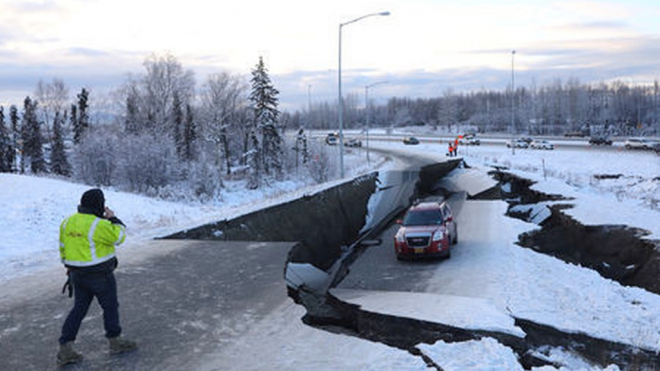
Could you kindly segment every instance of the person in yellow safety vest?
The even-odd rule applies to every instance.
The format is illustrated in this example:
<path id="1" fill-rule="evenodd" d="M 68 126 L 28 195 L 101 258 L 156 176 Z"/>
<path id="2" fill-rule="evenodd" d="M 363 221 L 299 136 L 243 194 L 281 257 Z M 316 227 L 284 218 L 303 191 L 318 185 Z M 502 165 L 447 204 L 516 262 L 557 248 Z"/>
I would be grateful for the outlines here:
<path id="1" fill-rule="evenodd" d="M 95 187 L 83 193 L 77 213 L 65 218 L 60 227 L 60 255 L 69 277 L 67 284 L 73 285 L 74 304 L 63 325 L 59 341 L 60 347 L 57 356 L 58 366 L 80 361 L 84 357 L 72 348 L 82 322 L 95 296 L 103 310 L 105 335 L 109 342 L 110 354 L 117 354 L 137 349 L 137 343 L 120 337 L 121 329 L 119 322 L 117 291 L 114 271 L 118 264 L 115 254 L 115 247 L 123 243 L 126 237 L 124 224 L 105 203 L 103 191 Z"/>

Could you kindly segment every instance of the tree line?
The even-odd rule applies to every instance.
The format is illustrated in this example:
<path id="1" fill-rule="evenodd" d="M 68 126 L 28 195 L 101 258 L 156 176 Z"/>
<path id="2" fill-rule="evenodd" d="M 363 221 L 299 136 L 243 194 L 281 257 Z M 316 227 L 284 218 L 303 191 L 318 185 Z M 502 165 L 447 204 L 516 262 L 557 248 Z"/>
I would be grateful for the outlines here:
<path id="1" fill-rule="evenodd" d="M 68 88 L 62 80 L 54 79 L 50 84 L 39 80 L 33 97 L 27 96 L 21 106 L 0 107 L 0 172 L 51 174 L 98 186 L 112 186 L 124 190 L 166 197 L 218 198 L 226 180 L 243 181 L 247 189 L 256 189 L 291 176 L 318 182 L 325 182 L 336 173 L 337 166 L 323 145 L 308 140 L 306 129 L 337 130 L 337 102 L 317 102 L 291 114 L 278 110 L 278 90 L 273 86 L 262 57 L 251 71 L 250 78 L 221 72 L 208 76 L 201 86 L 197 86 L 193 72 L 187 69 L 171 54 L 149 56 L 144 62 L 144 73 L 129 76 L 111 95 L 115 115 L 93 120 L 90 90 L 82 88 L 71 103 Z M 651 86 L 634 85 L 619 81 L 595 84 L 582 84 L 575 78 L 564 83 L 557 78 L 551 85 L 509 88 L 503 91 L 486 91 L 455 93 L 451 88 L 432 98 L 392 97 L 384 104 L 362 103 L 358 94 L 349 94 L 344 99 L 344 124 L 346 129 L 365 129 L 368 108 L 371 127 L 391 128 L 423 124 L 448 133 L 464 131 L 522 133 L 533 135 L 559 135 L 569 132 L 629 136 L 660 135 L 659 85 L 657 81 Z M 297 132 L 287 135 L 285 128 L 294 128 Z"/>
<path id="2" fill-rule="evenodd" d="M 660 135 L 660 87 L 657 80 L 651 85 L 635 85 L 621 81 L 614 81 L 610 83 L 582 84 L 576 77 L 564 82 L 558 79 L 546 86 L 539 86 L 533 81 L 530 87 L 520 86 L 513 91 L 510 87 L 503 91 L 481 91 L 457 93 L 450 88 L 433 98 L 412 99 L 405 97 L 392 97 L 384 104 L 374 104 L 373 100 L 364 103 L 357 94 L 349 95 L 344 99 L 344 123 L 347 128 L 361 129 L 365 127 L 368 107 L 370 115 L 370 127 L 384 127 L 388 128 L 415 125 L 428 125 L 436 129 L 448 132 L 457 132 L 466 128 L 480 132 L 500 132 L 536 135 L 562 135 L 569 132 L 579 132 L 586 135 L 655 136 Z M 293 116 L 295 121 L 310 128 L 329 129 L 336 127 L 337 102 L 318 102 L 309 105 L 308 109 L 299 111 Z"/>
<path id="3" fill-rule="evenodd" d="M 33 174 L 51 174 L 98 186 L 112 186 L 122 190 L 170 198 L 190 197 L 196 199 L 218 198 L 226 180 L 243 181 L 247 189 L 256 189 L 283 179 L 291 174 L 318 182 L 327 181 L 331 173 L 325 148 L 308 142 L 306 133 L 301 131 L 293 135 L 286 135 L 287 117 L 278 110 L 278 90 L 274 87 L 261 57 L 251 72 L 249 81 L 244 77 L 223 73 L 211 74 L 198 89 L 192 70 L 186 70 L 173 55 L 151 55 L 144 62 L 146 73 L 128 76 L 126 80 L 112 95 L 118 113 L 113 119 L 91 122 L 90 92 L 83 87 L 73 104 L 68 104 L 69 92 L 63 81 L 55 79 L 50 83 L 39 82 L 34 98 L 26 97 L 22 109 L 12 105 L 6 118 L 4 108 L 0 106 L 0 172 L 13 172 Z"/>
<path id="4" fill-rule="evenodd" d="M 70 110 L 62 109 L 62 97 L 69 92 L 60 80 L 55 80 L 52 85 L 47 86 L 40 82 L 38 86 L 38 93 L 46 103 L 40 107 L 38 101 L 28 97 L 23 101 L 22 115 L 15 105 L 10 106 L 7 120 L 4 107 L 0 106 L 0 172 L 17 172 L 24 173 L 29 172 L 35 174 L 51 172 L 65 177 L 71 176 L 72 171 L 65 145 L 65 127 L 70 127 L 74 143 L 79 143 L 82 134 L 88 125 L 87 107 L 88 91 L 84 89 L 77 95 L 78 99 L 76 103 L 72 104 Z M 44 120 L 49 120 L 53 125 L 44 126 Z"/>

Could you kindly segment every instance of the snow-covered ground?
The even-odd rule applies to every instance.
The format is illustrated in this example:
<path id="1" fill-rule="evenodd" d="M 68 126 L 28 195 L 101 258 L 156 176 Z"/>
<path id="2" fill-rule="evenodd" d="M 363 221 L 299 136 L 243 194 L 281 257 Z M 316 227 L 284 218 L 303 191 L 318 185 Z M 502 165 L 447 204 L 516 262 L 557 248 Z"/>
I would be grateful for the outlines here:
<path id="1" fill-rule="evenodd" d="M 60 223 L 67 216 L 75 212 L 81 196 L 90 186 L 72 183 L 57 179 L 31 177 L 14 174 L 0 173 L 0 208 L 5 227 L 0 232 L 0 282 L 34 273 L 44 269 L 59 266 L 58 237 Z M 224 219 L 231 219 L 251 212 L 317 192 L 340 182 L 336 180 L 318 185 L 309 185 L 302 182 L 288 181 L 265 186 L 258 190 L 246 190 L 243 182 L 234 183 L 227 181 L 219 199 L 213 202 L 189 204 L 159 200 L 139 195 L 116 191 L 110 188 L 103 188 L 107 204 L 126 225 L 129 239 L 134 243 L 167 235 L 189 228 Z M 359 174 L 371 171 L 367 164 L 355 160 L 358 154 L 354 151 L 346 151 L 347 174 Z M 380 156 L 373 156 L 372 165 L 381 166 L 385 160 Z"/>
<path id="2" fill-rule="evenodd" d="M 595 336 L 658 351 L 660 347 L 660 296 L 636 288 L 624 287 L 593 272 L 516 246 L 517 234 L 533 229 L 535 225 L 503 217 L 506 204 L 500 201 L 470 201 L 460 215 L 468 215 L 470 206 L 489 210 L 488 215 L 496 215 L 485 233 L 461 234 L 463 242 L 475 249 L 488 247 L 489 253 L 470 263 L 483 266 L 483 274 L 462 280 L 450 280 L 466 269 L 453 258 L 441 264 L 425 293 L 404 293 L 338 292 L 374 310 L 427 319 L 440 299 L 455 305 L 455 320 L 459 325 L 470 326 L 470 313 L 489 326 L 517 333 L 506 313 L 543 323 L 568 331 L 582 331 Z M 558 147 L 555 151 L 517 150 L 514 154 L 503 146 L 462 147 L 459 152 L 474 171 L 485 172 L 493 165 L 509 167 L 514 173 L 537 182 L 533 187 L 544 192 L 572 197 L 575 207 L 565 211 L 583 224 L 624 224 L 649 230 L 648 239 L 660 239 L 660 156 L 648 153 L 613 150 L 585 150 Z M 267 319 L 251 325 L 239 342 L 200 357 L 200 369 L 315 369 L 378 370 L 427 369 L 421 359 L 403 351 L 347 336 L 328 333 L 303 325 L 299 320 L 305 310 L 288 301 Z M 59 180 L 0 174 L 0 204 L 4 229 L 0 229 L 0 284 L 17 277 L 27 280 L 61 279 L 57 243 L 57 229 L 62 218 L 75 211 L 80 195 L 89 187 Z M 160 201 L 105 189 L 107 203 L 129 227 L 127 250 L 141 241 L 214 220 L 229 218 L 316 191 L 335 183 L 300 188 L 300 184 L 286 183 L 262 192 L 247 192 L 240 189 L 227 189 L 220 203 L 191 205 Z M 463 343 L 420 345 L 420 349 L 446 370 L 521 370 L 510 349 L 491 338 Z M 372 146 L 445 158 L 446 144 L 427 144 L 406 147 L 400 142 L 371 142 Z M 561 349 L 552 349 L 546 356 L 565 365 L 562 370 L 600 370 Z M 616 179 L 596 179 L 598 174 L 623 174 Z M 459 244 L 456 253 L 471 254 Z M 372 165 L 387 166 L 382 160 L 372 161 Z M 362 165 L 350 172 L 365 172 Z M 536 370 L 556 370 L 552 366 Z M 346 163 L 359 163 L 356 158 Z M 607 371 L 619 369 L 611 365 Z"/>

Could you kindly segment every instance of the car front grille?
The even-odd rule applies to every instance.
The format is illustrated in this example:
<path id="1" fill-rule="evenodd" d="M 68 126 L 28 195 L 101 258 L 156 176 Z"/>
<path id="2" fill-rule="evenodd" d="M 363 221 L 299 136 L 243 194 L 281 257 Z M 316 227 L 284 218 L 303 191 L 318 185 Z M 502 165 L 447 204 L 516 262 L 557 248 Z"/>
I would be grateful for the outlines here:
<path id="1" fill-rule="evenodd" d="M 429 245 L 430 237 L 431 236 L 407 236 L 406 239 L 408 246 L 412 248 L 417 247 L 425 247 Z"/>

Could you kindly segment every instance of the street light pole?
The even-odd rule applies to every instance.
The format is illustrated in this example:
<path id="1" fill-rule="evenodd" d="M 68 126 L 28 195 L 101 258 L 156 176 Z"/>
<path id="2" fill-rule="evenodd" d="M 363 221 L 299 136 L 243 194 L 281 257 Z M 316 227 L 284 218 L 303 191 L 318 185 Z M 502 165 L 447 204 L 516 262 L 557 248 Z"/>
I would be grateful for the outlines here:
<path id="1" fill-rule="evenodd" d="M 339 26 L 338 59 L 338 99 L 339 133 L 340 159 L 340 177 L 344 179 L 344 165 L 343 124 L 343 108 L 342 85 L 342 74 L 341 70 L 342 52 L 342 30 L 343 26 L 347 25 L 372 16 L 388 16 L 390 12 L 382 12 L 376 13 L 368 14 L 340 24 Z"/>
<path id="2" fill-rule="evenodd" d="M 381 82 L 376 82 L 369 85 L 365 86 L 365 99 L 366 121 L 366 156 L 368 164 L 370 164 L 369 147 L 369 138 L 370 116 L 370 108 L 368 94 L 369 88 L 374 87 L 374 86 L 387 83 L 387 81 L 379 81 Z"/>
<path id="3" fill-rule="evenodd" d="M 310 84 L 308 84 L 307 95 L 308 101 L 307 103 L 308 113 L 311 112 L 311 91 L 312 85 Z"/>
<path id="4" fill-rule="evenodd" d="M 306 123 L 307 128 L 313 127 L 314 126 L 310 124 L 312 120 L 311 100 L 311 91 L 312 85 L 308 83 L 307 96 L 307 116 Z"/>
<path id="5" fill-rule="evenodd" d="M 511 124 L 512 140 L 511 144 L 512 152 L 515 156 L 515 117 L 515 96 L 514 63 L 514 58 L 516 51 L 512 49 L 511 56 L 511 84 L 512 88 L 511 107 Z"/>

